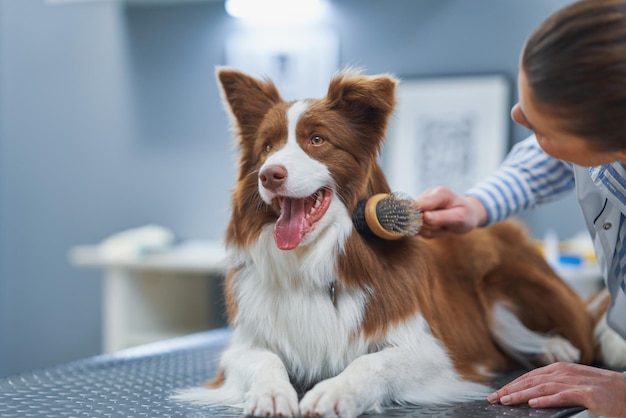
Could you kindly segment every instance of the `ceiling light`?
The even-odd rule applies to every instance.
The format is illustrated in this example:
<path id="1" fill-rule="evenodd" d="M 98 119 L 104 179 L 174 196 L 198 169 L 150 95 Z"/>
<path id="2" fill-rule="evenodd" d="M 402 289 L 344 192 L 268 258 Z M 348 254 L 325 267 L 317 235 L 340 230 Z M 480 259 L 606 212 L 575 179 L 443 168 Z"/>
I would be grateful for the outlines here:
<path id="1" fill-rule="evenodd" d="M 292 21 L 313 20 L 319 16 L 322 8 L 320 0 L 225 0 L 225 7 L 228 14 L 234 17 L 254 20 L 281 21 L 287 22 Z"/>

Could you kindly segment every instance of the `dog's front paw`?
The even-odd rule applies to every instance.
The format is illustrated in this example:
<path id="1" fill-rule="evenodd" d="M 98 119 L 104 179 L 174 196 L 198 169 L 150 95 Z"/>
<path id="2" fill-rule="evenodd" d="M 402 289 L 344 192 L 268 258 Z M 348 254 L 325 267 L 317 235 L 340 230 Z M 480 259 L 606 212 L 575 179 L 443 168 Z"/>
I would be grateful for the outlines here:
<path id="1" fill-rule="evenodd" d="M 256 384 L 248 393 L 243 414 L 258 417 L 266 416 L 267 417 L 292 417 L 299 416 L 298 401 L 298 397 L 294 388 L 287 382 L 266 382 Z"/>
<path id="2" fill-rule="evenodd" d="M 562 362 L 568 362 L 572 363 L 579 362 L 581 354 L 579 349 L 577 348 L 567 340 L 559 336 L 547 337 L 543 347 L 542 351 L 538 356 L 538 360 L 541 364 L 546 365 L 561 361 Z"/>
<path id="3" fill-rule="evenodd" d="M 336 377 L 319 383 L 305 395 L 300 403 L 300 410 L 303 416 L 310 417 L 339 417 L 343 418 L 356 417 L 370 408 L 359 400 L 358 394 L 353 386 L 342 381 Z"/>

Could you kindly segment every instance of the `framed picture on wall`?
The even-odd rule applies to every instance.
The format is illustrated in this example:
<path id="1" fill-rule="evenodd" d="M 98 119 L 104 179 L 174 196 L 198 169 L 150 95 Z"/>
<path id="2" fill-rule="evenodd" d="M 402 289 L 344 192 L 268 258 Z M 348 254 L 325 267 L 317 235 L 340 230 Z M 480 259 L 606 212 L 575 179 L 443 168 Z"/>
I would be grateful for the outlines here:
<path id="1" fill-rule="evenodd" d="M 416 196 L 429 187 L 446 186 L 461 194 L 478 181 L 487 176 L 498 167 L 509 148 L 510 134 L 511 82 L 505 75 L 499 74 L 482 75 L 433 77 L 401 80 L 398 87 L 396 112 L 392 119 L 388 139 L 383 151 L 383 163 L 392 190 Z"/>

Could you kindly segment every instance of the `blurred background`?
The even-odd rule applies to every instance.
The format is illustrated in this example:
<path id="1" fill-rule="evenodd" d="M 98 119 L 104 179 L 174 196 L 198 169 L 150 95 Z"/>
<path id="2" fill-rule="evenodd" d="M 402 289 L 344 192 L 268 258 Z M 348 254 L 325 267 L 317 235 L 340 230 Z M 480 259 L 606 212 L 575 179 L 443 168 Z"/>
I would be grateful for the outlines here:
<path id="1" fill-rule="evenodd" d="M 259 49 L 271 49 L 272 39 L 304 39 L 302 46 L 329 48 L 301 72 L 314 78 L 318 68 L 360 66 L 369 74 L 392 73 L 404 78 L 495 73 L 506 75 L 511 85 L 511 105 L 516 99 L 515 83 L 519 53 L 527 36 L 549 14 L 572 1 L 557 0 L 328 0 L 315 20 L 288 19 L 284 22 L 267 17 L 260 23 L 228 15 L 222 0 L 47 0 L 0 0 L 0 377 L 98 354 L 102 352 L 102 270 L 76 268 L 67 258 L 72 246 L 97 243 L 114 233 L 147 224 L 164 225 L 180 240 L 196 239 L 221 240 L 228 220 L 229 196 L 235 177 L 235 158 L 227 119 L 215 80 L 215 66 L 245 61 L 257 47 L 251 43 L 257 36 L 267 42 Z M 574 236 L 585 225 L 573 197 L 523 215 L 534 236 L 541 238 L 550 227 L 562 237 Z M 511 123 L 506 147 L 526 137 L 530 132 Z"/>

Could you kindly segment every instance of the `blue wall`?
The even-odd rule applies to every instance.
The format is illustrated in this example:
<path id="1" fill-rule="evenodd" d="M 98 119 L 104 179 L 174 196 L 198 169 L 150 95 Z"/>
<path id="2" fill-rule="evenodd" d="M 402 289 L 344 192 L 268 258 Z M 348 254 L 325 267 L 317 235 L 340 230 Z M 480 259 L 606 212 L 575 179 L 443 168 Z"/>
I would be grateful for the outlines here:
<path id="1" fill-rule="evenodd" d="M 228 216 L 228 199 L 235 175 L 230 133 L 214 79 L 214 65 L 223 64 L 224 42 L 238 24 L 226 16 L 219 1 L 125 8 L 115 1 L 49 6 L 42 0 L 0 0 L 0 377 L 99 353 L 101 341 L 101 272 L 74 268 L 67 261 L 67 250 L 74 245 L 96 243 L 113 232 L 150 223 L 168 226 L 181 238 L 221 238 Z M 366 67 L 369 73 L 390 72 L 405 76 L 499 72 L 515 77 L 519 52 L 528 33 L 548 14 L 571 1 L 561 0 L 332 0 L 332 14 L 327 24 L 338 32 L 341 44 L 341 63 Z M 538 237 L 551 224 L 564 236 L 571 235 L 583 226 L 575 200 L 566 200 L 524 217 Z M 518 141 L 529 132 L 514 127 L 511 138 Z"/>

